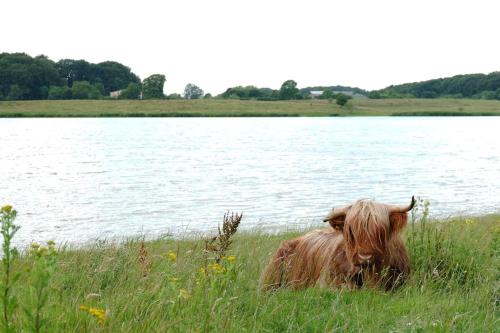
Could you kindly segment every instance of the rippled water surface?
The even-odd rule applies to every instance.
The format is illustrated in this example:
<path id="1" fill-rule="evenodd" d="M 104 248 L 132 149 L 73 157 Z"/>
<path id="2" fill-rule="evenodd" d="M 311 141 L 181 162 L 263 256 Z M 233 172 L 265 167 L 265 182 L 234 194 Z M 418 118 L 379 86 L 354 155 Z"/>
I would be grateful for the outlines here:
<path id="1" fill-rule="evenodd" d="M 332 206 L 343 205 L 359 198 L 370 198 L 389 203 L 406 204 L 413 193 L 431 201 L 431 213 L 439 216 L 496 212 L 500 210 L 500 117 L 465 118 L 370 118 L 193 118 L 63 119 L 0 119 L 0 204 L 11 203 L 19 210 L 18 223 L 22 226 L 17 242 L 54 239 L 58 241 L 79 242 L 100 238 L 143 234 L 152 235 L 165 233 L 184 234 L 214 230 L 226 210 L 244 211 L 243 228 L 275 228 L 316 223 Z"/>

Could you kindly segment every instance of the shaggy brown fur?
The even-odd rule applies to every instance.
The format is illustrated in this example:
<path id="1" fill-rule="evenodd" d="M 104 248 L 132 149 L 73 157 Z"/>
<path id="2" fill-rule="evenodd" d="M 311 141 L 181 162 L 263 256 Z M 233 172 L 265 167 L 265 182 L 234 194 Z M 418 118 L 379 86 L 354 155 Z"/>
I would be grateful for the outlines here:
<path id="1" fill-rule="evenodd" d="M 345 287 L 352 289 L 365 285 L 370 286 L 382 286 L 388 290 L 401 285 L 408 277 L 410 273 L 409 259 L 400 234 L 407 222 L 407 212 L 413 208 L 414 198 L 408 207 L 391 206 L 366 200 L 360 200 L 349 206 L 339 209 L 335 209 L 323 220 L 330 223 L 333 229 L 315 230 L 293 240 L 284 241 L 263 272 L 261 279 L 261 290 L 271 290 L 283 287 L 298 289 L 316 285 L 336 288 Z"/>

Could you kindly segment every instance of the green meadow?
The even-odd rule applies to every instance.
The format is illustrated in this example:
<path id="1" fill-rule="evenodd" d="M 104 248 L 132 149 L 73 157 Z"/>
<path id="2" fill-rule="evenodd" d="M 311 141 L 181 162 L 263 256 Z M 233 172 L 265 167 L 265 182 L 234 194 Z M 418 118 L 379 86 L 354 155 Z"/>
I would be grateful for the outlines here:
<path id="1" fill-rule="evenodd" d="M 6 101 L 0 101 L 0 117 L 221 117 L 312 116 L 462 116 L 475 116 L 500 115 L 500 101 L 490 100 L 454 99 L 368 99 L 352 100 L 342 108 L 333 101 L 322 100 L 264 101 L 242 100 L 204 99 L 202 100 L 74 100 Z"/>
<path id="2" fill-rule="evenodd" d="M 175 239 L 167 236 L 144 242 L 139 238 L 113 242 L 103 241 L 80 247 L 49 243 L 34 244 L 20 253 L 5 244 L 1 275 L 1 324 L 13 332 L 304 332 L 498 332 L 500 299 L 499 286 L 500 215 L 430 221 L 424 213 L 411 221 L 405 232 L 406 243 L 412 264 L 412 275 L 406 285 L 395 291 L 364 289 L 353 291 L 312 288 L 300 291 L 282 290 L 269 294 L 261 294 L 258 289 L 259 274 L 280 243 L 306 231 L 286 231 L 272 235 L 259 232 L 237 232 L 223 254 L 210 251 L 203 239 Z M 15 221 L 12 208 L 4 208 L 2 215 L 2 234 L 9 236 Z M 6 264 L 5 253 L 10 253 Z M 215 257 L 223 258 L 217 264 Z"/>

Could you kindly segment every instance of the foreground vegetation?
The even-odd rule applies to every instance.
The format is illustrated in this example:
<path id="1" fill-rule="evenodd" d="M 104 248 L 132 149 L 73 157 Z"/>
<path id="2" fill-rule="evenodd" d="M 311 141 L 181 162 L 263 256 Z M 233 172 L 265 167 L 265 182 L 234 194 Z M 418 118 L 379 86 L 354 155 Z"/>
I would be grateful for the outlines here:
<path id="1" fill-rule="evenodd" d="M 406 240 L 411 259 L 413 272 L 409 282 L 399 290 L 391 292 L 363 289 L 356 291 L 321 290 L 316 288 L 299 291 L 282 290 L 272 294 L 259 294 L 258 289 L 259 274 L 281 241 L 297 236 L 297 232 L 287 232 L 276 235 L 245 233 L 230 237 L 235 229 L 225 228 L 216 241 L 160 239 L 146 242 L 134 238 L 118 244 L 103 241 L 83 248 L 57 247 L 50 241 L 46 246 L 35 244 L 19 255 L 9 243 L 15 230 L 15 210 L 5 205 L 0 214 L 4 240 L 0 290 L 2 331 L 67 332 L 204 332 L 208 331 L 229 332 L 321 332 L 325 331 L 410 332 L 495 332 L 498 327 L 499 295 L 498 291 L 500 235 L 500 216 L 495 215 L 473 218 L 463 218 L 431 223 L 425 213 L 407 227 Z"/>
<path id="2" fill-rule="evenodd" d="M 222 116 L 226 117 L 285 116 L 452 116 L 471 116 L 500 115 L 500 101 L 473 100 L 463 99 L 385 99 L 377 100 L 369 99 L 351 100 L 346 106 L 342 107 L 333 102 L 326 100 L 280 101 L 268 101 L 205 99 L 203 100 L 81 100 L 51 101 L 47 100 L 37 101 L 0 101 L 0 117 L 213 117 Z"/>

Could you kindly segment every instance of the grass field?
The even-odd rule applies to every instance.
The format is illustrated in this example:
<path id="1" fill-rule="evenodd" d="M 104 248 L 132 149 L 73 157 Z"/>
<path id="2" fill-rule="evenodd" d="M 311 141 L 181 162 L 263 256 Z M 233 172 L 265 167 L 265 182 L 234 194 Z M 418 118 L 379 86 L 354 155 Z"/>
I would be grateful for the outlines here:
<path id="1" fill-rule="evenodd" d="M 78 100 L 56 101 L 6 101 L 0 102 L 0 117 L 142 117 L 146 116 L 155 117 L 180 117 L 253 116 L 386 116 L 395 115 L 418 116 L 439 116 L 443 115 L 460 116 L 485 115 L 500 115 L 500 101 L 473 100 L 463 99 L 413 99 L 353 100 L 345 107 L 340 107 L 336 103 L 325 100 L 285 101 L 249 101 L 213 99 L 209 100 Z"/>
<path id="2" fill-rule="evenodd" d="M 354 291 L 311 288 L 303 291 L 282 290 L 271 294 L 259 294 L 258 289 L 258 278 L 264 266 L 281 241 L 295 237 L 299 232 L 286 232 L 276 235 L 253 233 L 237 233 L 226 257 L 219 267 L 203 254 L 204 243 L 200 240 L 177 240 L 166 238 L 144 243 L 142 248 L 140 239 L 127 240 L 119 244 L 101 242 L 82 249 L 67 248 L 54 251 L 45 289 L 46 301 L 38 312 L 45 321 L 41 331 L 50 332 L 307 332 L 498 332 L 500 298 L 499 289 L 500 215 L 491 215 L 475 218 L 460 218 L 434 223 L 423 218 L 407 227 L 405 237 L 412 264 L 412 276 L 405 286 L 393 292 L 364 289 Z M 10 292 L 18 305 L 12 312 L 13 331 L 20 332 L 32 323 L 37 303 L 36 265 L 44 255 L 36 256 L 45 248 L 36 246 L 29 256 L 25 254 L 13 261 L 12 274 L 19 272 L 22 277 L 12 285 Z M 208 267 L 208 274 L 204 273 L 203 267 Z"/>

